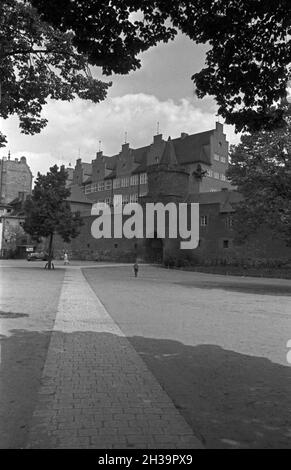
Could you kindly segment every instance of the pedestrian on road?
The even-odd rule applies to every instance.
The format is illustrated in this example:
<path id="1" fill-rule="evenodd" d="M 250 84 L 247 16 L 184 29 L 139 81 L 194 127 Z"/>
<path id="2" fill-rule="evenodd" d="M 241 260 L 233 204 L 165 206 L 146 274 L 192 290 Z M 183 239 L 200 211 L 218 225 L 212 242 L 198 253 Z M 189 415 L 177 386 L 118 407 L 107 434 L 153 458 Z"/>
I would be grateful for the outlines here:
<path id="1" fill-rule="evenodd" d="M 64 265 L 69 265 L 69 262 L 68 255 L 65 251 L 64 258 Z"/>
<path id="2" fill-rule="evenodd" d="M 137 279 L 139 267 L 137 261 L 136 261 L 133 267 L 135 276 Z"/>

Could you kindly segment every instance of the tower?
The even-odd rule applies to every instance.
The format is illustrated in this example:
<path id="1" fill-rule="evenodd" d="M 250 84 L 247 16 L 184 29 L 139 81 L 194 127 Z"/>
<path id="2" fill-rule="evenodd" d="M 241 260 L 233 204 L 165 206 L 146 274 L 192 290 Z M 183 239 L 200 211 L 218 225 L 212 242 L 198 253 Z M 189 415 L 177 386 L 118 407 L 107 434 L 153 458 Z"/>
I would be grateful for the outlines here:
<path id="1" fill-rule="evenodd" d="M 159 164 L 148 166 L 148 194 L 146 198 L 147 202 L 161 202 L 166 205 L 169 202 L 174 202 L 178 203 L 186 200 L 188 194 L 189 180 L 189 173 L 178 162 L 174 145 L 170 137 L 168 138 L 161 160 Z"/>
<path id="2" fill-rule="evenodd" d="M 188 194 L 189 182 L 189 173 L 179 164 L 172 139 L 170 137 L 167 142 L 161 159 L 159 164 L 152 165 L 148 167 L 148 195 L 141 199 L 145 214 L 146 210 L 146 204 L 152 203 L 156 204 L 161 203 L 165 206 L 169 203 L 173 203 L 177 205 L 180 203 L 186 202 Z M 168 233 L 168 229 L 170 222 L 171 213 L 166 211 L 165 216 L 166 234 L 165 238 L 161 238 L 158 232 L 157 220 L 155 224 L 155 230 L 151 238 L 144 240 L 143 247 L 146 258 L 156 261 L 161 261 L 167 257 L 169 252 L 174 256 L 179 250 L 180 242 L 178 238 L 169 238 Z M 178 224 L 177 218 L 174 223 Z"/>

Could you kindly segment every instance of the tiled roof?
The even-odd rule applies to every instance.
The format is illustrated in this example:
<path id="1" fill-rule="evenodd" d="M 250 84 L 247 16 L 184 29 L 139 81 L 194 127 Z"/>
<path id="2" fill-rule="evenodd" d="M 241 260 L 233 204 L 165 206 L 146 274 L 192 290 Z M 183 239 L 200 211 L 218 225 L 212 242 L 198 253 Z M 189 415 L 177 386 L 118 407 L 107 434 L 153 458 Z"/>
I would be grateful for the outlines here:
<path id="1" fill-rule="evenodd" d="M 145 146 L 147 147 L 143 147 L 136 149 L 132 149 L 134 156 L 134 160 L 136 163 L 143 164 L 147 154 L 150 148 L 149 146 Z"/>
<path id="2" fill-rule="evenodd" d="M 233 204 L 240 202 L 243 198 L 242 194 L 236 191 L 228 190 L 226 191 L 221 191 L 201 193 L 194 194 L 190 194 L 188 198 L 188 202 L 198 203 L 203 205 L 212 204 L 220 204 L 220 212 L 234 212 Z"/>
<path id="3" fill-rule="evenodd" d="M 109 174 L 106 176 L 105 176 L 104 180 L 108 180 L 116 178 L 116 169 L 113 170 L 109 173 L 111 174 Z"/>
<path id="4" fill-rule="evenodd" d="M 110 157 L 106 156 L 105 158 L 105 162 L 106 168 L 110 170 L 114 170 L 116 166 L 117 160 L 117 155 Z"/>
<path id="5" fill-rule="evenodd" d="M 132 172 L 132 174 L 136 174 L 145 173 L 147 170 L 147 157 L 146 153 L 144 153 L 142 158 L 139 163 L 140 163 Z"/>
<path id="6" fill-rule="evenodd" d="M 214 130 L 198 133 L 181 138 L 173 139 L 173 143 L 179 164 L 183 164 L 201 161 L 210 164 L 210 138 Z"/>

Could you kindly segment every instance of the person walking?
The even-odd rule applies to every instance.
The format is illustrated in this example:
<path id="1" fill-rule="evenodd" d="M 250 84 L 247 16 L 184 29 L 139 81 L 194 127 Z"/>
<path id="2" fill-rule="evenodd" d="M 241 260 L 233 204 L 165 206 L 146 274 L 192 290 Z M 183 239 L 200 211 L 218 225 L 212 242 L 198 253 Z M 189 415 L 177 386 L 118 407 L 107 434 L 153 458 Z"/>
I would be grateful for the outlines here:
<path id="1" fill-rule="evenodd" d="M 64 265 L 66 265 L 64 266 L 69 265 L 69 261 L 67 252 L 65 252 L 64 255 Z"/>
<path id="2" fill-rule="evenodd" d="M 137 261 L 136 261 L 133 267 L 135 276 L 137 279 L 138 275 L 139 267 Z"/>

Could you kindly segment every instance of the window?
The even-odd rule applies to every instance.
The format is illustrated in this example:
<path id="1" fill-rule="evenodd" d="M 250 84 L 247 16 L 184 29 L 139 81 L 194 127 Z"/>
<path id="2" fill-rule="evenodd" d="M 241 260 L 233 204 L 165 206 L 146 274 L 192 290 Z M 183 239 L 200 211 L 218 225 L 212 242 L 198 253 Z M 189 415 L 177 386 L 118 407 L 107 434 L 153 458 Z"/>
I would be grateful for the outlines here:
<path id="1" fill-rule="evenodd" d="M 129 203 L 129 196 L 130 195 L 127 194 L 123 195 L 123 197 L 122 204 L 125 205 Z"/>
<path id="2" fill-rule="evenodd" d="M 218 172 L 214 172 L 214 177 L 215 179 L 219 179 L 219 173 Z"/>
<path id="3" fill-rule="evenodd" d="M 87 194 L 91 193 L 91 183 L 90 185 L 86 185 L 85 188 L 85 194 Z"/>
<path id="4" fill-rule="evenodd" d="M 129 178 L 127 177 L 125 177 L 121 179 L 121 185 L 122 189 L 124 187 L 128 187 L 129 185 Z"/>
<path id="5" fill-rule="evenodd" d="M 130 185 L 132 186 L 136 186 L 138 185 L 138 181 L 139 181 L 138 175 L 133 175 L 132 177 L 131 175 L 130 181 Z"/>
<path id="6" fill-rule="evenodd" d="M 98 191 L 104 191 L 105 186 L 104 181 L 100 182 L 98 184 Z"/>
<path id="7" fill-rule="evenodd" d="M 91 192 L 97 192 L 98 184 L 97 183 L 93 183 L 91 187 Z"/>
<path id="8" fill-rule="evenodd" d="M 200 219 L 200 224 L 203 228 L 204 227 L 208 225 L 208 216 L 204 215 L 206 216 L 201 216 Z"/>
<path id="9" fill-rule="evenodd" d="M 214 159 L 215 161 L 219 161 L 220 159 L 220 158 L 218 154 L 214 153 Z"/>
<path id="10" fill-rule="evenodd" d="M 106 197 L 108 198 L 105 198 L 105 202 L 107 205 L 111 205 L 112 199 L 110 197 Z"/>
<path id="11" fill-rule="evenodd" d="M 226 181 L 226 178 L 224 174 L 222 174 L 221 173 L 220 178 L 222 181 Z"/>
<path id="12" fill-rule="evenodd" d="M 231 229 L 233 226 L 233 218 L 231 216 L 227 216 L 229 217 L 226 217 L 225 222 L 226 228 Z"/>
<path id="13" fill-rule="evenodd" d="M 116 209 L 116 207 L 120 207 L 122 206 L 123 196 L 121 195 L 114 195 L 114 199 L 113 204 Z"/>
<path id="14" fill-rule="evenodd" d="M 112 181 L 110 180 L 106 180 L 105 183 L 105 190 L 111 190 L 112 188 Z"/>
<path id="15" fill-rule="evenodd" d="M 207 176 L 212 177 L 213 177 L 213 171 L 209 169 L 207 171 Z"/>
<path id="16" fill-rule="evenodd" d="M 223 155 L 222 157 L 221 155 L 220 160 L 222 163 L 226 163 L 226 159 Z"/>
<path id="17" fill-rule="evenodd" d="M 223 240 L 223 248 L 227 249 L 228 247 L 229 249 L 229 240 Z"/>
<path id="18" fill-rule="evenodd" d="M 116 178 L 118 179 L 113 180 L 113 188 L 115 189 L 119 189 L 120 187 L 120 179 Z"/>
<path id="19" fill-rule="evenodd" d="M 146 173 L 142 173 L 141 175 L 140 173 L 140 184 L 147 184 L 147 175 Z"/>
<path id="20" fill-rule="evenodd" d="M 138 194 L 134 193 L 136 194 L 131 194 L 130 197 L 130 203 L 137 203 L 138 201 Z"/>

